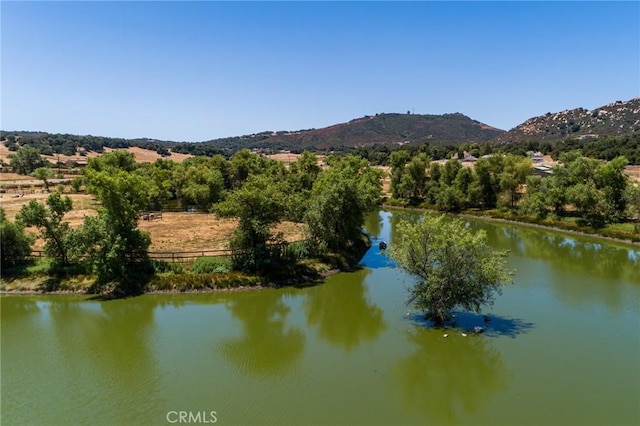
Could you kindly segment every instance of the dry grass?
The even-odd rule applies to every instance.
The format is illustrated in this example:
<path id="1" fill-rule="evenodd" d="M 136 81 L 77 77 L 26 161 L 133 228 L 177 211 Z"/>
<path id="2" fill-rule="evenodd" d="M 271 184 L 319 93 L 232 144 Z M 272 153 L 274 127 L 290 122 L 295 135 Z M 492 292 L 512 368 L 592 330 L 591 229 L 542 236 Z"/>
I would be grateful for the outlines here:
<path id="1" fill-rule="evenodd" d="M 139 229 L 150 233 L 152 241 L 150 251 L 181 251 L 226 249 L 229 240 L 238 223 L 235 219 L 221 219 L 212 214 L 188 213 L 163 213 L 162 218 L 149 221 L 140 221 Z M 274 232 L 282 232 L 288 241 L 294 241 L 302 238 L 302 230 L 301 225 L 284 221 L 275 228 Z"/>
<path id="2" fill-rule="evenodd" d="M 629 176 L 633 179 L 640 182 L 640 165 L 633 165 L 625 167 L 624 173 Z"/>
<path id="3" fill-rule="evenodd" d="M 237 225 L 237 220 L 231 219 L 221 219 L 212 214 L 188 213 L 184 212 L 172 213 L 167 212 L 162 214 L 162 218 L 149 221 L 141 220 L 139 224 L 140 229 L 149 233 L 152 241 L 149 251 L 188 251 L 225 249 L 232 234 Z M 72 228 L 78 228 L 82 223 L 85 216 L 93 216 L 97 214 L 95 201 L 92 196 L 84 194 L 66 194 L 72 199 L 74 208 L 64 218 Z M 44 203 L 48 194 L 27 194 L 20 198 L 12 198 L 6 194 L 2 194 L 1 205 L 10 220 L 14 220 L 21 207 L 33 199 Z M 301 225 L 285 221 L 274 228 L 273 232 L 282 232 L 286 240 L 293 241 L 303 238 Z M 34 250 L 42 250 L 45 242 L 41 239 L 37 239 L 33 247 Z M 28 228 L 30 232 L 37 233 L 36 228 Z"/>
<path id="4" fill-rule="evenodd" d="M 171 156 L 163 157 L 156 152 L 151 150 L 148 150 L 137 147 L 129 147 L 131 148 L 121 149 L 129 152 L 133 154 L 136 162 L 145 163 L 155 162 L 158 158 L 163 158 L 174 161 L 179 163 L 183 161 L 187 158 L 193 157 L 193 155 L 187 154 L 173 153 L 172 151 Z M 82 158 L 79 154 L 71 156 L 60 154 L 46 156 L 42 156 L 55 165 L 58 161 L 65 162 L 68 160 L 76 160 Z M 0 144 L 0 159 L 8 163 L 9 163 L 8 155 L 11 153 L 2 141 Z M 91 158 L 98 157 L 102 154 L 94 152 L 86 152 L 86 158 Z M 104 148 L 104 152 L 114 151 L 114 149 L 108 148 Z"/>
<path id="5" fill-rule="evenodd" d="M 274 154 L 266 155 L 266 157 L 270 159 L 284 162 L 288 164 L 292 163 L 297 161 L 302 154 L 288 153 L 278 153 Z M 328 167 L 324 161 L 327 156 L 316 154 L 318 161 L 318 165 L 323 168 Z"/>

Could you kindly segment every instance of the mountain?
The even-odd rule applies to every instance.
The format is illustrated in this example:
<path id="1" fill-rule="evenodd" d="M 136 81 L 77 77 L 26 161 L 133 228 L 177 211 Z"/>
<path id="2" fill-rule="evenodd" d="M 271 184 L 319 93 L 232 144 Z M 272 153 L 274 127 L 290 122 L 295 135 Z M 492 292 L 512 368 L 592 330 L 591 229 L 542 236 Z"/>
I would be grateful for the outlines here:
<path id="1" fill-rule="evenodd" d="M 627 134 L 640 133 L 640 98 L 634 98 L 627 101 L 617 101 L 592 110 L 580 108 L 553 113 L 547 113 L 541 116 L 531 118 L 512 129 L 495 137 L 494 142 L 558 141 L 568 138 L 584 139 L 605 136 L 619 136 Z"/>
<path id="2" fill-rule="evenodd" d="M 495 128 L 458 113 L 439 115 L 393 114 L 385 113 L 355 119 L 345 123 L 338 124 L 324 128 L 290 132 L 273 132 L 265 135 L 258 145 L 262 147 L 276 146 L 280 145 L 298 149 L 305 148 L 328 149 L 334 147 L 353 147 L 377 144 L 387 145 L 422 142 L 453 143 L 472 142 L 482 142 L 491 140 L 505 131 Z"/>

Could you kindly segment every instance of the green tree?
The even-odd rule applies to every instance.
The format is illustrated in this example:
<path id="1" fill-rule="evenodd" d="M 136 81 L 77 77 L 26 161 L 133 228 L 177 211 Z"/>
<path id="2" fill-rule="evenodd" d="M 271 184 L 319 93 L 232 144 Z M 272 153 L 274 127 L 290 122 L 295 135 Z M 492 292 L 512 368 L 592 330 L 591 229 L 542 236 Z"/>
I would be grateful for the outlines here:
<path id="1" fill-rule="evenodd" d="M 9 154 L 10 164 L 14 172 L 23 175 L 29 175 L 37 169 L 42 167 L 46 167 L 47 163 L 42 157 L 37 149 L 30 146 L 25 146 L 18 149 L 18 151 L 14 154 Z"/>
<path id="2" fill-rule="evenodd" d="M 289 170 L 291 175 L 292 186 L 294 191 L 299 192 L 306 190 L 310 191 L 321 170 L 320 166 L 318 164 L 318 160 L 316 155 L 308 151 L 304 151 L 295 163 L 290 164 Z"/>
<path id="3" fill-rule="evenodd" d="M 569 188 L 567 192 L 567 198 L 569 202 L 575 206 L 582 217 L 582 221 L 587 225 L 597 228 L 603 227 L 607 223 L 611 221 L 612 215 L 612 210 L 610 204 L 603 198 L 601 193 L 592 182 L 575 184 Z"/>
<path id="4" fill-rule="evenodd" d="M 89 161 L 86 170 L 93 171 L 106 171 L 116 169 L 131 172 L 137 169 L 138 166 L 132 153 L 122 150 L 116 150 L 107 153 L 99 157 L 89 159 Z"/>
<path id="5" fill-rule="evenodd" d="M 600 165 L 596 170 L 594 179 L 598 188 L 602 189 L 604 197 L 609 204 L 613 219 L 618 220 L 622 219 L 625 213 L 627 200 L 625 194 L 628 186 L 629 178 L 624 174 L 624 170 L 629 161 L 624 157 L 617 157 L 603 165 Z"/>
<path id="6" fill-rule="evenodd" d="M 547 199 L 545 195 L 541 190 L 543 186 L 542 179 L 540 176 L 530 176 L 527 178 L 526 193 L 517 207 L 522 214 L 534 216 L 540 218 L 545 218 L 548 214 L 547 203 Z"/>
<path id="7" fill-rule="evenodd" d="M 73 191 L 73 192 L 77 193 L 80 192 L 81 188 L 83 184 L 83 178 L 79 177 L 75 177 L 77 178 L 72 179 L 71 183 L 71 187 Z"/>
<path id="8" fill-rule="evenodd" d="M 24 225 L 20 221 L 12 222 L 8 220 L 4 209 L 0 207 L 0 268 L 4 269 L 24 261 L 31 252 L 31 246 L 34 240 L 33 236 L 26 233 Z"/>
<path id="9" fill-rule="evenodd" d="M 403 198 L 407 198 L 415 202 L 421 201 L 425 199 L 427 188 L 427 180 L 426 169 L 430 162 L 430 159 L 424 154 L 418 154 L 411 159 L 404 167 L 404 171 L 397 192 Z"/>
<path id="10" fill-rule="evenodd" d="M 436 197 L 436 205 L 438 210 L 448 212 L 456 212 L 460 211 L 463 205 L 463 194 L 458 191 L 457 189 L 452 186 L 442 185 L 440 188 L 438 193 Z"/>
<path id="11" fill-rule="evenodd" d="M 209 209 L 211 205 L 221 200 L 224 189 L 224 181 L 223 176 L 220 170 L 209 167 L 205 164 L 199 165 L 190 165 L 177 167 L 174 173 L 174 178 L 178 198 L 183 199 L 185 203 L 197 205 L 205 209 Z"/>
<path id="12" fill-rule="evenodd" d="M 56 263 L 61 265 L 65 265 L 69 263 L 70 228 L 68 222 L 63 222 L 64 215 L 68 212 L 72 210 L 72 201 L 68 196 L 62 197 L 58 192 L 54 192 L 46 199 L 46 206 L 35 200 L 30 200 L 28 204 L 24 205 L 21 209 L 17 217 L 27 226 L 34 226 L 40 229 L 42 237 L 45 241 L 44 247 L 46 255 Z"/>
<path id="13" fill-rule="evenodd" d="M 74 245 L 82 252 L 88 254 L 88 261 L 98 275 L 97 290 L 106 290 L 113 283 L 113 291 L 121 293 L 133 293 L 141 291 L 140 271 L 144 271 L 148 261 L 149 236 L 137 228 L 140 216 L 140 211 L 148 206 L 151 183 L 143 177 L 126 171 L 114 165 L 109 165 L 98 169 L 85 169 L 85 181 L 88 192 L 94 194 L 101 204 L 97 217 L 85 217 L 83 225 L 78 235 L 78 242 Z"/>
<path id="14" fill-rule="evenodd" d="M 476 163 L 475 169 L 478 179 L 478 183 L 480 190 L 482 204 L 486 208 L 491 208 L 496 207 L 498 190 L 498 183 L 494 173 L 492 170 L 492 165 L 488 160 L 480 159 Z"/>
<path id="15" fill-rule="evenodd" d="M 252 152 L 245 148 L 235 153 L 231 160 L 231 165 L 232 187 L 235 188 L 239 188 L 248 177 L 253 174 L 260 174 L 266 169 L 265 159 Z"/>
<path id="16" fill-rule="evenodd" d="M 43 181 L 46 190 L 49 190 L 49 184 L 48 180 L 52 178 L 54 174 L 53 170 L 47 167 L 40 167 L 35 170 L 32 174 L 35 178 Z"/>
<path id="17" fill-rule="evenodd" d="M 411 289 L 408 303 L 414 305 L 417 309 L 428 313 L 428 318 L 433 320 L 437 325 L 442 325 L 449 319 L 451 310 L 459 308 L 480 313 L 482 305 L 492 305 L 495 293 L 500 294 L 502 285 L 511 281 L 511 276 L 506 267 L 507 252 L 495 251 L 489 247 L 485 232 L 471 232 L 460 219 L 452 220 L 444 216 L 433 217 L 425 216 L 416 224 L 402 220 L 396 227 L 398 235 L 391 246 L 390 255 L 400 267 L 416 277 L 418 281 Z"/>
<path id="18" fill-rule="evenodd" d="M 400 150 L 398 151 L 393 151 L 390 155 L 388 161 L 391 168 L 391 183 L 390 188 L 392 192 L 392 196 L 395 198 L 402 198 L 401 190 L 400 186 L 405 170 L 405 166 L 408 161 L 410 157 L 408 152 L 404 150 Z"/>
<path id="19" fill-rule="evenodd" d="M 345 250 L 356 244 L 362 235 L 361 230 L 364 220 L 364 215 L 373 210 L 381 201 L 381 184 L 382 172 L 378 169 L 374 169 L 368 166 L 368 162 L 352 156 L 347 156 L 322 173 L 314 184 L 311 197 L 305 219 L 311 239 L 328 247 L 333 250 Z"/>
<path id="20" fill-rule="evenodd" d="M 240 188 L 230 193 L 226 200 L 212 206 L 212 212 L 221 217 L 235 217 L 239 218 L 239 224 L 232 237 L 230 244 L 233 254 L 234 268 L 248 272 L 267 273 L 271 271 L 279 259 L 275 259 L 277 253 L 269 247 L 269 243 L 275 242 L 270 230 L 273 225 L 280 221 L 285 212 L 285 195 L 283 191 L 283 186 L 264 175 L 251 175 Z"/>

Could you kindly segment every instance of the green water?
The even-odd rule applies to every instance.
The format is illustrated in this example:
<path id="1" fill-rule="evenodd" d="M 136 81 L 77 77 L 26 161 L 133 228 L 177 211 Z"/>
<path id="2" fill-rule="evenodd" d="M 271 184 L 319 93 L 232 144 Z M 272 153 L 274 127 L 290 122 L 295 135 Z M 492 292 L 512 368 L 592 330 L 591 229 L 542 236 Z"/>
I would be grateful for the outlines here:
<path id="1" fill-rule="evenodd" d="M 511 251 L 509 266 L 516 269 L 515 281 L 487 312 L 491 319 L 484 334 L 463 336 L 460 331 L 428 329 L 418 314 L 408 315 L 404 302 L 411 278 L 394 269 L 374 245 L 364 258 L 365 269 L 329 277 L 324 284 L 309 288 L 192 295 L 151 295 L 115 301 L 97 301 L 84 296 L 2 296 L 1 301 L 1 425 L 46 424 L 178 424 L 178 411 L 188 412 L 201 423 L 261 425 L 349 424 L 589 425 L 640 425 L 640 250 L 540 230 L 473 221 L 469 226 L 486 231 L 493 246 Z M 382 213 L 369 217 L 365 227 L 376 236 L 393 244 L 393 225 L 408 213 Z M 458 313 L 458 325 L 466 330 L 485 323 L 481 316 Z"/>

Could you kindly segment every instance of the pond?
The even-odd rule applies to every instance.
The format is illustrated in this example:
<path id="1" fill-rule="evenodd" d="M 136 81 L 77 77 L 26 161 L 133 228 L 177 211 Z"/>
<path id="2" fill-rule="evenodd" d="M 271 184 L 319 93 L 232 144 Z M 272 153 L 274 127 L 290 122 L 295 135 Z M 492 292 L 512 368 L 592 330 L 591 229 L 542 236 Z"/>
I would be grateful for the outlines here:
<path id="1" fill-rule="evenodd" d="M 620 245 L 532 228 L 469 220 L 469 227 L 486 232 L 493 247 L 510 250 L 509 267 L 516 269 L 515 285 L 507 287 L 486 312 L 488 323 L 479 315 L 458 312 L 458 331 L 428 328 L 421 316 L 404 305 L 412 278 L 399 271 L 380 251 L 376 241 L 393 242 L 394 225 L 402 218 L 416 220 L 417 214 L 393 211 L 368 216 L 365 228 L 375 237 L 373 246 L 364 257 L 362 270 L 330 276 L 324 284 L 302 289 L 290 288 L 228 293 L 150 295 L 114 301 L 98 301 L 85 296 L 52 295 L 48 296 L 5 295 L 1 299 L 1 424 L 173 424 L 185 421 L 226 425 L 388 424 L 553 425 L 640 425 L 640 248 Z M 487 326 L 484 334 L 467 333 L 477 325 Z"/>

